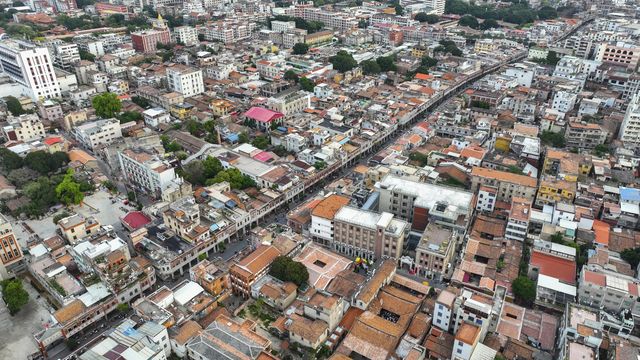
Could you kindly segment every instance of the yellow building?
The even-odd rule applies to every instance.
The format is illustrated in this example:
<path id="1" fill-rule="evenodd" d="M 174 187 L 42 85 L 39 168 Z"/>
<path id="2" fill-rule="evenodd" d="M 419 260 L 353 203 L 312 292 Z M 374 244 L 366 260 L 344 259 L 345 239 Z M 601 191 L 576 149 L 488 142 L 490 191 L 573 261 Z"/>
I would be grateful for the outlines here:
<path id="1" fill-rule="evenodd" d="M 224 116 L 228 114 L 234 110 L 235 108 L 234 104 L 230 101 L 225 99 L 216 99 L 211 101 L 210 108 L 214 115 L 219 117 Z"/>
<path id="2" fill-rule="evenodd" d="M 312 46 L 328 42 L 331 42 L 333 38 L 333 33 L 334 32 L 326 30 L 328 31 L 321 31 L 307 35 L 305 37 L 305 44 Z"/>
<path id="3" fill-rule="evenodd" d="M 194 109 L 194 105 L 186 104 L 182 103 L 184 104 L 176 104 L 171 106 L 170 111 L 171 115 L 181 120 L 185 120 L 191 116 L 192 110 Z"/>
<path id="4" fill-rule="evenodd" d="M 417 58 L 421 58 L 427 55 L 429 55 L 428 50 L 426 47 L 420 46 L 416 46 L 412 48 L 411 53 L 412 56 Z"/>
<path id="5" fill-rule="evenodd" d="M 536 205 L 540 206 L 545 205 L 551 205 L 560 202 L 573 203 L 576 192 L 576 183 L 570 181 L 546 178 L 540 182 L 536 199 Z"/>
<path id="6" fill-rule="evenodd" d="M 543 166 L 543 173 L 555 177 L 559 179 L 573 182 L 577 182 L 579 175 L 587 175 L 591 172 L 593 164 L 592 165 L 591 157 L 555 149 L 547 149 L 547 151 Z"/>
<path id="7" fill-rule="evenodd" d="M 504 135 L 498 135 L 496 139 L 495 145 L 495 149 L 505 152 L 509 152 L 510 150 L 510 145 L 512 138 L 508 136 Z"/>
<path id="8" fill-rule="evenodd" d="M 497 43 L 495 42 L 491 39 L 479 39 L 481 40 L 477 40 L 474 47 L 474 51 L 477 53 L 489 53 L 494 52 L 497 48 Z"/>

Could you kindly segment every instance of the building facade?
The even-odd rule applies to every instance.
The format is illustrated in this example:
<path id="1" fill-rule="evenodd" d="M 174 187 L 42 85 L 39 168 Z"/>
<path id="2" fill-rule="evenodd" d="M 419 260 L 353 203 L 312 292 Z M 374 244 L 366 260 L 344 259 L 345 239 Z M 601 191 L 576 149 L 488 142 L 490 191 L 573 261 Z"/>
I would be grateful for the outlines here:
<path id="1" fill-rule="evenodd" d="M 51 57 L 46 47 L 37 47 L 29 43 L 13 40 L 3 40 L 0 44 L 0 62 L 1 68 L 4 73 L 8 74 L 11 79 L 22 85 L 25 94 L 35 101 L 42 99 L 59 98 L 61 95 L 60 85 L 56 77 Z"/>

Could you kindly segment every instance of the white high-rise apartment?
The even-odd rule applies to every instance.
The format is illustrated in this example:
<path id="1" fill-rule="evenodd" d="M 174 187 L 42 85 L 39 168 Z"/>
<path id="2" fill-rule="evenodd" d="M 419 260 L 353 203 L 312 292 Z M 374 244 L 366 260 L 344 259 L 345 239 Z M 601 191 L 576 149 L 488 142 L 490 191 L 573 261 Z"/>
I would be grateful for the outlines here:
<path id="1" fill-rule="evenodd" d="M 176 65 L 168 68 L 166 72 L 168 83 L 170 89 L 183 95 L 184 98 L 203 93 L 204 91 L 203 75 L 201 70 L 181 65 Z"/>
<path id="2" fill-rule="evenodd" d="M 631 99 L 628 105 L 622 125 L 621 124 L 619 139 L 626 145 L 630 145 L 636 147 L 640 147 L 640 93 L 635 93 Z"/>
<path id="3" fill-rule="evenodd" d="M 445 10 L 445 0 L 431 0 L 426 4 L 433 9 L 433 10 L 428 13 L 432 14 L 440 16 L 444 14 Z"/>
<path id="4" fill-rule="evenodd" d="M 56 77 L 52 61 L 47 47 L 36 47 L 35 45 L 20 41 L 14 40 L 4 40 L 0 42 L 0 64 L 3 72 L 7 73 L 12 79 L 20 84 L 24 87 L 24 95 L 31 97 L 35 102 L 44 99 L 57 98 L 61 96 L 61 91 L 59 83 Z"/>
<path id="5" fill-rule="evenodd" d="M 181 26 L 173 29 L 175 40 L 182 43 L 186 46 L 194 46 L 199 44 L 198 33 L 196 28 L 189 26 Z"/>

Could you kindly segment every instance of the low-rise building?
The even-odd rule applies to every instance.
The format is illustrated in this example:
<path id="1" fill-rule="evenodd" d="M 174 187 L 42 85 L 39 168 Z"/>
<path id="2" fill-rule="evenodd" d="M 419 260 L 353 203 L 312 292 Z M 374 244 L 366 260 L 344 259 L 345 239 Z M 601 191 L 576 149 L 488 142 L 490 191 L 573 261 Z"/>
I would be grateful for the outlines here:
<path id="1" fill-rule="evenodd" d="M 13 229 L 9 221 L 4 215 L 0 214 L 0 244 L 2 245 L 0 251 L 0 280 L 4 280 L 15 277 L 17 273 L 24 269 L 23 254 L 19 243 L 15 236 Z"/>
<path id="2" fill-rule="evenodd" d="M 45 137 L 45 132 L 43 124 L 37 115 L 33 114 L 26 114 L 16 117 L 10 116 L 7 120 L 7 125 L 2 128 L 3 137 L 8 141 L 27 141 L 41 139 Z"/>
<path id="3" fill-rule="evenodd" d="M 74 245 L 90 235 L 96 234 L 100 229 L 100 223 L 93 217 L 85 217 L 79 214 L 74 214 L 58 221 L 57 226 L 60 231 L 70 244 Z"/>
<path id="4" fill-rule="evenodd" d="M 118 154 L 120 168 L 126 180 L 156 196 L 160 195 L 162 191 L 168 187 L 176 177 L 173 167 L 165 160 L 145 149 L 137 148 L 135 149 L 126 149 Z"/>
<path id="5" fill-rule="evenodd" d="M 112 119 L 103 119 L 88 123 L 84 123 L 75 127 L 74 131 L 76 138 L 82 145 L 91 150 L 96 150 L 102 147 L 107 146 L 122 139 L 122 134 L 119 120 L 114 118 Z"/>
<path id="6" fill-rule="evenodd" d="M 256 360 L 265 351 L 269 351 L 272 342 L 256 332 L 256 323 L 250 320 L 246 320 L 242 323 L 239 323 L 225 315 L 221 315 L 186 344 L 188 358 L 195 359 L 213 359 L 230 358 L 247 359 Z"/>
<path id="7" fill-rule="evenodd" d="M 345 205 L 334 216 L 334 236 L 330 246 L 336 251 L 351 257 L 360 257 L 370 261 L 387 258 L 399 259 L 403 250 L 405 235 L 410 230 L 407 222 L 394 218 L 393 214 L 385 212 L 379 213 L 359 209 Z"/>
<path id="8" fill-rule="evenodd" d="M 247 298 L 251 295 L 251 287 L 257 279 L 266 274 L 275 258 L 281 255 L 277 248 L 271 245 L 260 245 L 258 248 L 246 257 L 230 267 L 229 271 L 232 287 L 235 293 Z"/>
<path id="9" fill-rule="evenodd" d="M 442 279 L 450 270 L 453 257 L 458 239 L 458 232 L 455 230 L 448 229 L 435 224 L 428 224 L 416 248 L 415 262 L 414 264 L 419 274 L 426 277 Z"/>
<path id="10" fill-rule="evenodd" d="M 472 179 L 471 192 L 477 192 L 481 185 L 487 186 L 495 188 L 497 191 L 496 201 L 512 202 L 513 197 L 520 197 L 529 200 L 533 200 L 537 190 L 537 180 L 529 176 L 515 174 L 508 172 L 479 167 L 474 167 L 471 173 Z"/>
<path id="11" fill-rule="evenodd" d="M 330 194 L 318 203 L 311 212 L 311 222 L 310 233 L 312 238 L 316 241 L 326 245 L 330 244 L 334 236 L 334 218 L 336 213 L 344 206 L 348 205 L 351 200 L 347 197 L 335 194 Z"/>
<path id="12" fill-rule="evenodd" d="M 568 123 L 565 133 L 566 145 L 568 148 L 587 149 L 592 149 L 599 145 L 604 144 L 609 133 L 600 126 L 601 125 L 590 123 L 572 121 Z"/>

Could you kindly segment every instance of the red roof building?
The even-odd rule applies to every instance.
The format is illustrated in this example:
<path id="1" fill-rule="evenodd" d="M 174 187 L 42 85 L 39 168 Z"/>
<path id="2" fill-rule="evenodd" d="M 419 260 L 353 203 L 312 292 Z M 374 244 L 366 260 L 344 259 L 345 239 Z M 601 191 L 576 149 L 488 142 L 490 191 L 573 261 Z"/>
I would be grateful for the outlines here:
<path id="1" fill-rule="evenodd" d="M 121 221 L 124 227 L 128 229 L 129 231 L 133 231 L 138 229 L 146 225 L 151 222 L 150 218 L 142 212 L 138 211 L 133 211 L 122 217 Z"/>
<path id="2" fill-rule="evenodd" d="M 256 121 L 262 123 L 270 123 L 283 117 L 284 117 L 284 114 L 260 107 L 251 107 L 248 111 L 244 113 L 244 116 L 248 118 Z"/>
<path id="3" fill-rule="evenodd" d="M 559 279 L 561 281 L 568 284 L 575 285 L 576 283 L 576 263 L 574 259 L 564 258 L 538 251 L 533 251 L 531 256 L 530 265 L 538 269 L 540 274 Z"/>

